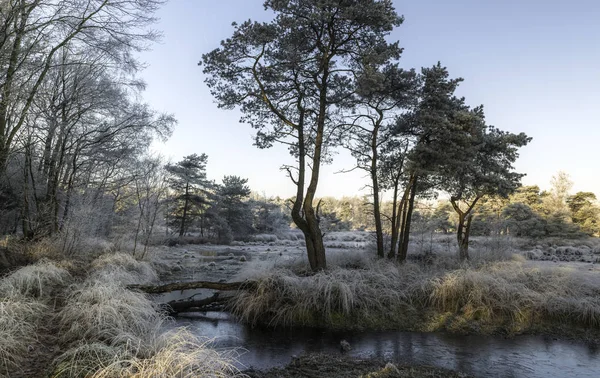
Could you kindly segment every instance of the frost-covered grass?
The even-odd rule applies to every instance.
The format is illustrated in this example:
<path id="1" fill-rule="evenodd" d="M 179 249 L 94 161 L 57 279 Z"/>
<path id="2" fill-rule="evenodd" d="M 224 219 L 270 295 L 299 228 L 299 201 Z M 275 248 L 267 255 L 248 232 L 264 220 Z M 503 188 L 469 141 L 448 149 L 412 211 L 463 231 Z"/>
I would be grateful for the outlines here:
<path id="1" fill-rule="evenodd" d="M 128 346 L 120 347 L 111 346 L 101 343 L 80 344 L 65 352 L 54 361 L 52 377 L 59 378 L 89 377 L 98 378 L 128 378 L 167 377 L 196 378 L 205 377 L 244 377 L 235 366 L 237 351 L 233 350 L 225 351 L 218 351 L 211 348 L 211 341 L 198 338 L 185 329 L 179 329 L 154 338 L 150 348 L 143 351 Z"/>
<path id="2" fill-rule="evenodd" d="M 182 329 L 163 335 L 163 324 L 170 320 L 163 311 L 144 294 L 127 290 L 124 286 L 134 283 L 148 283 L 156 280 L 156 273 L 148 263 L 138 261 L 126 254 L 102 255 L 90 264 L 89 274 L 86 280 L 69 288 L 64 305 L 55 316 L 61 343 L 69 347 L 52 364 L 52 377 L 95 377 L 99 378 L 172 377 L 232 377 L 241 375 L 234 365 L 235 352 L 221 352 L 211 349 L 208 341 L 199 339 Z"/>
<path id="3" fill-rule="evenodd" d="M 144 345 L 158 333 L 163 324 L 164 318 L 160 313 L 158 307 L 144 295 L 130 291 L 117 282 L 104 281 L 92 279 L 72 289 L 66 300 L 65 305 L 61 311 L 57 314 L 58 324 L 62 341 L 66 343 L 83 340 L 87 342 L 103 342 L 109 345 L 122 345 L 127 344 Z"/>
<path id="4" fill-rule="evenodd" d="M 27 297 L 39 298 L 48 297 L 59 289 L 67 285 L 71 281 L 71 276 L 66 269 L 59 267 L 54 263 L 45 259 L 43 259 L 34 264 L 23 267 L 13 272 L 1 280 L 0 285 L 0 295 L 8 295 L 15 292 Z"/>
<path id="5" fill-rule="evenodd" d="M 0 377 L 10 377 L 12 372 L 17 371 L 28 355 L 28 348 L 36 343 L 38 328 L 42 319 L 48 311 L 48 307 L 39 300 L 14 293 L 8 296 L 4 294 L 0 298 Z"/>
<path id="6" fill-rule="evenodd" d="M 158 276 L 151 264 L 145 261 L 139 261 L 129 254 L 121 253 L 102 254 L 90 264 L 91 270 L 89 274 L 89 279 L 96 279 L 101 281 L 118 282 L 124 285 L 133 284 L 149 284 L 157 280 Z"/>
<path id="7" fill-rule="evenodd" d="M 436 258 L 432 263 L 420 264 L 409 262 L 402 264 L 367 259 L 362 255 L 328 260 L 329 270 L 313 274 L 302 264 L 297 263 L 245 277 L 258 281 L 258 287 L 255 291 L 239 293 L 232 304 L 233 312 L 243 320 L 253 324 L 260 323 L 276 326 L 308 325 L 341 328 L 378 328 L 413 329 L 430 331 L 444 329 L 474 332 L 488 332 L 501 331 L 515 333 L 539 330 L 544 326 L 558 324 L 600 330 L 600 277 L 598 273 L 558 267 L 540 268 L 527 263 L 520 256 L 509 253 L 502 255 L 492 251 L 488 254 L 482 252 L 474 262 L 462 265 L 449 255 Z"/>
<path id="8" fill-rule="evenodd" d="M 0 377 L 9 377 L 22 366 L 29 354 L 29 349 L 37 344 L 37 336 L 43 320 L 47 321 L 50 316 L 51 310 L 48 305 L 52 300 L 53 295 L 66 286 L 71 280 L 70 274 L 64 269 L 47 260 L 40 260 L 38 263 L 20 268 L 0 280 Z"/>

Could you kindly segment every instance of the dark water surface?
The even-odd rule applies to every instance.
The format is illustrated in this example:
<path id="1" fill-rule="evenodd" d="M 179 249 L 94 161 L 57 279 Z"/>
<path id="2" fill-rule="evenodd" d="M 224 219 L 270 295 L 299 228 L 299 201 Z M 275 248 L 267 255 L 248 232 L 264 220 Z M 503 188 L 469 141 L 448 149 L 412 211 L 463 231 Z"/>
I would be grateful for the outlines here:
<path id="1" fill-rule="evenodd" d="M 259 369 L 267 369 L 288 364 L 292 357 L 307 352 L 341 353 L 339 344 L 342 339 L 347 340 L 353 348 L 349 355 L 360 357 L 376 357 L 403 364 L 431 365 L 456 370 L 480 377 L 589 377 L 600 378 L 600 351 L 583 343 L 560 340 L 539 336 L 521 336 L 509 339 L 493 336 L 462 336 L 443 333 L 386 332 L 337 332 L 308 329 L 284 329 L 268 330 L 248 327 L 238 323 L 227 313 L 192 313 L 177 319 L 176 326 L 186 326 L 197 335 L 216 338 L 215 348 L 241 347 L 247 351 L 238 358 L 244 366 Z"/>

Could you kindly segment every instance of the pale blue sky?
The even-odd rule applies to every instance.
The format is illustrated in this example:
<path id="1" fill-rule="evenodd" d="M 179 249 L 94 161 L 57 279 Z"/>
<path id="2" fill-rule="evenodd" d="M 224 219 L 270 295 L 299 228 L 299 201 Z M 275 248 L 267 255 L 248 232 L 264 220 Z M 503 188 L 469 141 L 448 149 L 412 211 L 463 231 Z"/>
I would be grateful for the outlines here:
<path id="1" fill-rule="evenodd" d="M 528 174 L 522 182 L 547 188 L 552 175 L 561 170 L 568 172 L 575 184 L 573 191 L 591 191 L 600 194 L 600 0 L 413 0 L 394 1 L 397 11 L 405 16 L 405 23 L 391 35 L 405 48 L 401 64 L 406 67 L 430 66 L 440 60 L 453 77 L 462 76 L 465 80 L 458 91 L 472 105 L 484 104 L 488 122 L 503 130 L 526 133 L 533 138 L 532 144 L 522 149 L 516 170 Z M 149 65 L 142 75 L 149 86 L 143 97 L 156 109 L 174 114 L 179 122 L 171 139 L 165 144 L 157 145 L 156 149 L 175 161 L 193 153 L 207 153 L 209 178 L 219 181 L 225 175 L 237 175 L 248 178 L 251 189 L 271 195 L 291 196 L 295 187 L 278 167 L 292 161 L 284 147 L 260 150 L 252 145 L 252 129 L 247 125 L 239 124 L 237 111 L 218 110 L 203 80 L 202 69 L 196 65 L 203 54 L 217 47 L 220 41 L 232 33 L 231 21 L 270 19 L 262 6 L 263 0 L 172 0 L 157 14 L 161 19 L 156 28 L 164 32 L 163 41 L 141 57 Z M 338 170 L 352 167 L 353 160 L 344 152 L 335 157 L 335 164 L 323 170 L 318 195 L 355 195 L 367 180 L 360 173 L 334 174 Z"/>

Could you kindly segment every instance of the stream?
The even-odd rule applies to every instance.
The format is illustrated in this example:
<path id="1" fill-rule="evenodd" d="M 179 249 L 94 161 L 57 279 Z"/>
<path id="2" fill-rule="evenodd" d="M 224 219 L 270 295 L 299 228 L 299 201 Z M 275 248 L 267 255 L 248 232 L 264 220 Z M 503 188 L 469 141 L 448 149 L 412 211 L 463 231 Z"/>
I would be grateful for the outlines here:
<path id="1" fill-rule="evenodd" d="M 541 336 L 519 336 L 507 339 L 499 336 L 459 335 L 444 333 L 425 333 L 392 331 L 342 332 L 301 328 L 293 329 L 272 329 L 252 328 L 237 322 L 230 314 L 219 312 L 191 313 L 178 317 L 174 325 L 187 327 L 197 335 L 215 339 L 214 348 L 241 348 L 245 351 L 238 359 L 242 367 L 265 370 L 286 365 L 293 357 L 308 352 L 340 353 L 340 341 L 345 339 L 353 346 L 348 355 L 365 358 L 381 358 L 402 364 L 427 365 L 450 369 L 470 374 L 476 377 L 600 377 L 600 350 L 589 346 L 582 342 L 559 340 Z"/>

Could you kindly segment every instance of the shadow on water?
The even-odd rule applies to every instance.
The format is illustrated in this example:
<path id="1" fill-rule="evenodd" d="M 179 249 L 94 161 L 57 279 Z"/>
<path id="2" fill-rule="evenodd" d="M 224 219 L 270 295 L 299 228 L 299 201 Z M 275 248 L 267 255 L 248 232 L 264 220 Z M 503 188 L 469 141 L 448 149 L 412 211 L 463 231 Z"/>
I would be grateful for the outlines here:
<path id="1" fill-rule="evenodd" d="M 240 347 L 246 350 L 238 360 L 244 366 L 263 370 L 289 363 L 292 357 L 307 352 L 341 353 L 339 344 L 342 339 L 349 341 L 352 346 L 351 356 L 381 358 L 403 364 L 430 365 L 459 371 L 480 377 L 600 377 L 600 351 L 583 343 L 552 339 L 541 336 L 521 336 L 509 339 L 478 335 L 465 336 L 437 333 L 398 332 L 394 331 L 376 332 L 338 332 L 309 329 L 272 329 L 252 328 L 236 322 L 229 314 L 216 312 L 203 313 L 191 313 L 177 319 L 175 326 L 186 326 L 197 335 L 215 338 L 215 347 L 220 348 Z"/>

